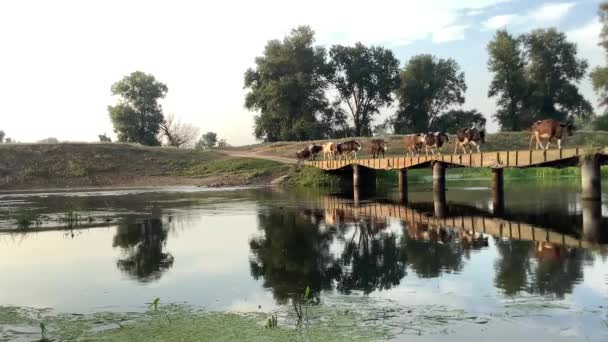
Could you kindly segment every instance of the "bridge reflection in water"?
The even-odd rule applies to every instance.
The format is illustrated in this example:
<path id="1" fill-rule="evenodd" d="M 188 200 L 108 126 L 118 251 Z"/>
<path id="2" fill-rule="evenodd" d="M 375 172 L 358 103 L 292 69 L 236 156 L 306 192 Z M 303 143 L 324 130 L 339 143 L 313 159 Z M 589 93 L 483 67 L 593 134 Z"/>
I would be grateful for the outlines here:
<path id="1" fill-rule="evenodd" d="M 258 219 L 260 234 L 251 239 L 251 274 L 264 280 L 264 286 L 271 289 L 277 301 L 285 303 L 309 286 L 312 291 L 335 290 L 345 294 L 355 290 L 365 293 L 387 290 L 399 285 L 408 274 L 421 278 L 439 277 L 446 273 L 461 273 L 467 261 L 483 251 L 490 251 L 484 257 L 494 261 L 494 286 L 508 296 L 523 293 L 554 296 L 560 298 L 572 292 L 575 286 L 583 281 L 583 266 L 593 263 L 597 255 L 608 256 L 607 238 L 599 229 L 608 223 L 601 216 L 600 202 L 582 201 L 582 213 L 558 212 L 548 222 L 545 215 L 536 216 L 518 213 L 500 216 L 470 206 L 448 204 L 440 196 L 433 202 L 403 204 L 384 200 L 367 200 L 361 194 L 356 200 L 331 196 L 321 197 L 298 203 L 289 208 L 269 208 L 261 212 Z M 468 275 L 462 281 L 471 281 Z M 542 226 L 547 223 L 553 227 Z"/>
<path id="2" fill-rule="evenodd" d="M 316 204 L 337 219 L 354 220 L 365 217 L 380 218 L 392 218 L 400 220 L 412 227 L 423 227 L 428 230 L 438 232 L 443 229 L 456 229 L 467 234 L 488 234 L 496 237 L 548 243 L 570 247 L 593 249 L 598 248 L 604 248 L 605 236 L 601 230 L 603 219 L 601 213 L 601 201 L 581 201 L 582 209 L 582 229 L 574 228 L 567 232 L 556 231 L 553 227 L 544 227 L 533 222 L 522 221 L 500 216 L 503 212 L 504 208 L 488 213 L 475 208 L 461 205 L 449 210 L 444 196 L 439 193 L 435 195 L 431 210 L 424 210 L 420 204 L 408 206 L 397 203 L 372 201 L 368 202 L 361 201 L 360 194 L 354 201 L 334 196 L 322 197 Z"/>

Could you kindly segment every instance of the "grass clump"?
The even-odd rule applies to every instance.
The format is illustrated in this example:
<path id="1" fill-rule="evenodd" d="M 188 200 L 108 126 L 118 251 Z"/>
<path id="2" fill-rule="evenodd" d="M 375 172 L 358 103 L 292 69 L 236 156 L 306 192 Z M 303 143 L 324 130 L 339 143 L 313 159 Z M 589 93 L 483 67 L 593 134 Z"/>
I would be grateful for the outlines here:
<path id="1" fill-rule="evenodd" d="M 290 169 L 284 185 L 296 187 L 331 187 L 340 186 L 342 183 L 341 177 L 330 174 L 320 169 L 307 166 L 300 167 L 293 165 Z"/>
<path id="2" fill-rule="evenodd" d="M 26 229 L 34 225 L 39 226 L 42 222 L 42 217 L 37 213 L 33 211 L 29 208 L 20 208 L 15 214 L 14 219 L 17 226 L 21 229 Z"/>
<path id="3" fill-rule="evenodd" d="M 86 168 L 87 167 L 85 167 L 79 163 L 73 160 L 69 160 L 66 169 L 66 173 L 68 176 L 75 177 L 83 177 L 87 176 L 88 172 Z"/>

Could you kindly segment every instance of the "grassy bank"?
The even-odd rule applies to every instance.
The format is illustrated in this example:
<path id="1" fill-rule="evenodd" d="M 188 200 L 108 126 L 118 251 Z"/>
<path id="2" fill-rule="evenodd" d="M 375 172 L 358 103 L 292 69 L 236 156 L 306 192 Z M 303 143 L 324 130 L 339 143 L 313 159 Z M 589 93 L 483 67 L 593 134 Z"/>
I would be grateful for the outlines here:
<path id="1" fill-rule="evenodd" d="M 482 147 L 482 151 L 526 150 L 529 149 L 530 132 L 501 132 L 486 135 L 486 143 Z M 322 144 L 328 140 L 314 140 L 316 141 L 294 142 L 281 142 L 257 144 L 235 148 L 239 150 L 258 153 L 264 155 L 294 158 L 295 152 L 307 146 L 312 143 Z M 598 131 L 576 131 L 572 137 L 567 137 L 563 143 L 563 148 L 599 146 L 608 146 L 608 132 Z M 406 153 L 403 147 L 403 135 L 390 135 L 392 136 L 381 137 L 388 141 L 389 148 L 386 155 L 397 156 L 402 156 Z M 350 138 L 361 142 L 363 146 L 361 157 L 366 158 L 371 156 L 369 149 L 371 139 L 379 138 L 362 137 L 364 138 Z M 443 153 L 454 153 L 454 144 L 451 143 L 443 148 Z M 347 140 L 345 139 L 336 139 L 335 141 Z M 454 141 L 454 136 L 449 137 Z M 553 147 L 556 147 L 554 142 Z"/>
<path id="2" fill-rule="evenodd" d="M 0 144 L 0 189 L 17 189 L 40 188 L 137 186 L 180 185 L 225 185 L 266 184 L 274 177 L 285 173 L 289 167 L 277 162 L 248 158 L 235 158 L 216 151 L 204 151 L 157 147 L 146 147 L 141 145 L 116 143 L 108 144 L 64 143 L 66 144 Z"/>

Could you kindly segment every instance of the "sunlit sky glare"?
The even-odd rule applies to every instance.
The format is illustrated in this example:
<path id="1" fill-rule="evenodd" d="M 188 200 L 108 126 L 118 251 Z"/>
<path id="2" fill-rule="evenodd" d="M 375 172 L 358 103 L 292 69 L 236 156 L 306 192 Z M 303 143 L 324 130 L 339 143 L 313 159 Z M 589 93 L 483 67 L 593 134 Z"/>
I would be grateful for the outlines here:
<path id="1" fill-rule="evenodd" d="M 486 98 L 491 76 L 487 70 L 487 53 L 485 47 L 497 29 L 505 28 L 515 34 L 538 28 L 554 26 L 567 33 L 570 40 L 578 44 L 579 56 L 588 59 L 591 68 L 606 63 L 603 52 L 597 45 L 600 27 L 597 16 L 598 1 L 444 0 L 309 1 L 249 0 L 215 1 L 53 0 L 0 1 L 0 130 L 21 142 L 35 141 L 49 137 L 73 141 L 96 141 L 98 134 L 114 135 L 106 107 L 116 102 L 110 92 L 111 85 L 129 73 L 138 70 L 150 73 L 168 86 L 169 91 L 162 103 L 165 113 L 172 113 L 181 120 L 199 126 L 202 132 L 215 131 L 233 145 L 253 143 L 253 113 L 244 109 L 243 75 L 246 69 L 253 66 L 255 57 L 261 55 L 267 40 L 281 39 L 298 25 L 310 25 L 315 31 L 318 45 L 349 44 L 359 41 L 392 49 L 403 65 L 411 56 L 422 53 L 454 58 L 465 72 L 468 89 L 464 109 L 476 108 L 486 115 L 490 132 L 497 127 L 491 116 L 495 111 L 495 100 Z M 598 102 L 587 77 L 580 85 L 582 93 L 596 106 Z M 377 122 L 392 113 L 393 109 L 385 109 Z"/>

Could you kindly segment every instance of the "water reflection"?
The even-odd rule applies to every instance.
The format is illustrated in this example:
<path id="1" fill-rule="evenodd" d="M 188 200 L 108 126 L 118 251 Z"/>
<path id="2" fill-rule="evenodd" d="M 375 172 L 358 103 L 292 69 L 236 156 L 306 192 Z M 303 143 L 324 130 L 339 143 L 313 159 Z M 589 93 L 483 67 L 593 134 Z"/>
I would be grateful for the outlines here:
<path id="1" fill-rule="evenodd" d="M 165 251 L 169 228 L 168 223 L 159 218 L 139 219 L 131 217 L 127 217 L 118 224 L 112 245 L 114 248 L 119 247 L 122 251 L 123 256 L 116 262 L 118 268 L 130 277 L 144 283 L 155 281 L 161 278 L 162 274 L 172 267 L 174 262 L 174 257 Z"/>
<path id="2" fill-rule="evenodd" d="M 347 199 L 329 196 L 319 199 L 315 205 L 299 205 L 297 209 L 270 207 L 258 216 L 260 234 L 251 240 L 251 271 L 255 279 L 264 279 L 264 286 L 271 288 L 278 301 L 284 302 L 295 293 L 300 293 L 308 286 L 317 291 L 334 289 L 347 294 L 357 289 L 365 294 L 390 289 L 401 284 L 409 272 L 419 278 L 436 278 L 448 273 L 461 273 L 473 255 L 489 248 L 494 251 L 495 287 L 509 297 L 521 293 L 562 298 L 573 291 L 574 287 L 583 280 L 583 266 L 593 261 L 593 252 L 582 247 L 595 248 L 597 241 L 579 240 L 580 230 L 575 227 L 562 228 L 572 234 L 558 233 L 522 222 L 511 221 L 476 208 L 436 201 L 429 203 L 414 203 L 407 207 L 397 202 Z M 601 209 L 583 207 L 583 219 L 590 226 L 583 235 L 587 238 L 598 238 L 597 231 L 601 225 Z M 519 215 L 537 223 L 540 218 Z M 548 222 L 554 222 L 561 219 L 554 217 Z M 567 222 L 578 220 L 569 216 Z M 516 216 L 505 214 L 507 218 Z"/>
<path id="3" fill-rule="evenodd" d="M 332 288 L 332 281 L 337 277 L 339 270 L 337 263 L 330 251 L 330 247 L 335 235 L 335 230 L 325 229 L 320 225 L 320 221 L 315 221 L 316 217 L 293 211 L 279 208 L 273 208 L 261 212 L 258 216 L 258 227 L 262 234 L 250 240 L 251 255 L 250 266 L 252 276 L 256 279 L 263 278 L 265 287 L 272 289 L 275 300 L 279 303 L 283 304 L 287 303 L 288 299 L 302 293 L 307 286 L 315 292 Z"/>

